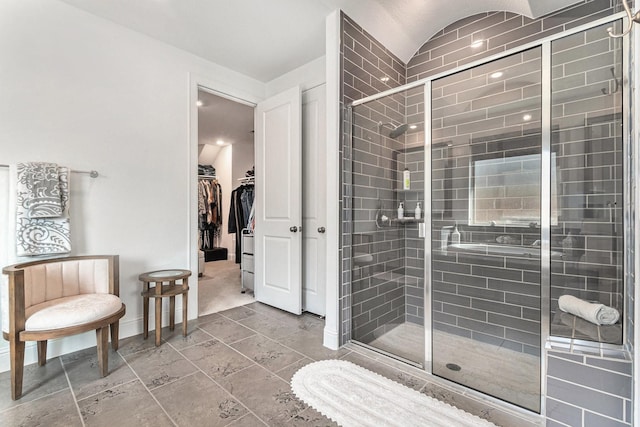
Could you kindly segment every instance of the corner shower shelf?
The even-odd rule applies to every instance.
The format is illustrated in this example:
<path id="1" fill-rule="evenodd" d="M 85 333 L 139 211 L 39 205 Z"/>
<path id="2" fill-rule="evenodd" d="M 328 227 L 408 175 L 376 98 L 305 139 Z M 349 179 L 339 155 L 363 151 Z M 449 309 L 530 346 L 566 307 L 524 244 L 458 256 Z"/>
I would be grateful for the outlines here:
<path id="1" fill-rule="evenodd" d="M 391 219 L 391 222 L 394 223 L 406 224 L 409 223 L 423 223 L 424 219 L 422 218 L 418 219 L 411 217 L 404 217 L 406 218 L 398 219 L 400 218 L 395 218 Z"/>

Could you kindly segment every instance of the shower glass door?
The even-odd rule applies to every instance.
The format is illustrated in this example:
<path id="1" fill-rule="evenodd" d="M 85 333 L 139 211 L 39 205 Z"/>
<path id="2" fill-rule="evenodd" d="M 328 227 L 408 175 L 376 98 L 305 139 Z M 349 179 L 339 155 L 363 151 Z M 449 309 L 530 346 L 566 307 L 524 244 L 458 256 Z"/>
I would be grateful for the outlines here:
<path id="1" fill-rule="evenodd" d="M 352 136 L 351 163 L 344 166 L 352 169 L 346 178 L 351 180 L 352 226 L 351 235 L 351 339 L 355 341 L 416 365 L 423 366 L 425 345 L 424 316 L 424 216 L 415 217 L 418 202 L 424 210 L 424 163 L 425 149 L 424 126 L 424 90 L 422 86 L 354 106 L 352 112 Z M 402 214 L 397 210 L 402 203 Z"/>
<path id="2" fill-rule="evenodd" d="M 430 90 L 432 118 L 431 143 L 427 159 L 431 172 L 431 238 L 427 245 L 431 252 L 430 268 L 432 319 L 432 370 L 434 374 L 534 411 L 540 411 L 541 275 L 541 165 L 542 143 L 541 46 L 432 81 Z"/>

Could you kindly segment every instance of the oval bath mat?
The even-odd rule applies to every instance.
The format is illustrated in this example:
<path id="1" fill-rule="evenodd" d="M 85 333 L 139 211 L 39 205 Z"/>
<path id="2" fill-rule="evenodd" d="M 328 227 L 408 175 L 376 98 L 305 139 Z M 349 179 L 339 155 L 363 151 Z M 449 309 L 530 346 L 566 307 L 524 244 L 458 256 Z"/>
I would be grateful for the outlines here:
<path id="1" fill-rule="evenodd" d="M 482 427 L 496 425 L 450 405 L 421 393 L 347 361 L 337 360 L 326 360 L 312 363 L 298 370 L 291 380 L 291 387 L 297 397 L 340 425 L 347 427 L 374 427 L 391 426 L 406 427 L 413 426 L 454 427 Z"/>

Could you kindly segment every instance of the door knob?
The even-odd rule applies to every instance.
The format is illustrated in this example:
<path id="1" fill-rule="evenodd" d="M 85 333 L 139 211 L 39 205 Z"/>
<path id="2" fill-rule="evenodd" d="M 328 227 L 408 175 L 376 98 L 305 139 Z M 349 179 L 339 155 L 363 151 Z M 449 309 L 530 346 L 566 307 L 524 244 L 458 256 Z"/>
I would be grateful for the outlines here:
<path id="1" fill-rule="evenodd" d="M 317 229 L 318 233 L 325 233 L 326 230 L 325 227 L 320 227 Z"/>
<path id="2" fill-rule="evenodd" d="M 291 228 L 290 226 L 290 231 L 295 233 L 296 232 L 298 231 L 298 227 L 296 226 L 292 226 Z"/>

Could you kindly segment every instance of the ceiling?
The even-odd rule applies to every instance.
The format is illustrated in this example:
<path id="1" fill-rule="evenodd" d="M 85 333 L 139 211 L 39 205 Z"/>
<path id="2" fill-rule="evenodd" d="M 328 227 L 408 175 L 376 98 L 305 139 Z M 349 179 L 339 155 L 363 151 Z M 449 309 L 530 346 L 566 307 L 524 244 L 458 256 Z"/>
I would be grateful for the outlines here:
<path id="1" fill-rule="evenodd" d="M 222 140 L 224 145 L 248 143 L 254 140 L 254 107 L 213 94 L 203 90 L 198 90 L 198 100 L 203 104 L 198 109 L 198 145 L 212 145 L 208 149 L 214 158 L 223 146 L 217 144 L 217 140 Z"/>
<path id="2" fill-rule="evenodd" d="M 219 65 L 266 83 L 325 54 L 325 18 L 334 10 L 341 9 L 402 60 L 406 63 L 421 46 L 442 28 L 462 18 L 483 12 L 499 10 L 509 11 L 530 17 L 537 17 L 577 2 L 574 0 L 290 0 L 59 0 L 70 5 L 209 60 Z M 221 147 L 215 144 L 218 138 L 232 145 L 253 140 L 253 108 L 200 90 L 199 97 L 203 104 L 199 109 L 199 144 L 208 144 L 210 153 L 218 153 Z"/>
<path id="3" fill-rule="evenodd" d="M 577 2 L 575 0 L 332 0 L 76 0 L 59 0 L 209 60 L 215 63 L 266 83 L 325 54 L 325 17 L 336 9 L 341 9 L 406 63 L 424 42 L 445 26 L 462 18 L 482 12 L 501 10 L 509 11 L 530 17 L 536 17 Z"/>

